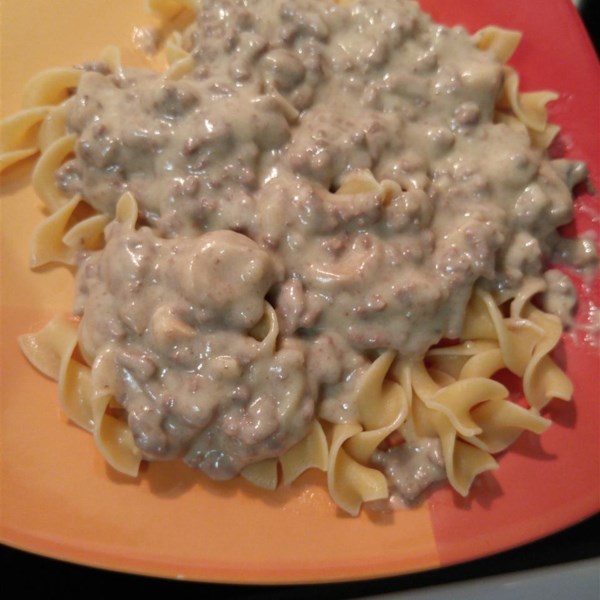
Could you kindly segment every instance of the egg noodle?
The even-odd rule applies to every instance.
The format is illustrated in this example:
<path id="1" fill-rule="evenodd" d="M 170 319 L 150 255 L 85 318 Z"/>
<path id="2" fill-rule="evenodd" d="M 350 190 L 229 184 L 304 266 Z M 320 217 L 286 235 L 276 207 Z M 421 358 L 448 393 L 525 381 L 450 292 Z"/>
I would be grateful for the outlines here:
<path id="1" fill-rule="evenodd" d="M 325 471 L 329 492 L 336 505 L 351 515 L 357 515 L 365 503 L 388 500 L 395 492 L 377 459 L 386 449 L 407 445 L 418 449 L 423 440 L 438 440 L 441 453 L 440 472 L 431 481 L 446 479 L 457 492 L 466 497 L 477 475 L 499 467 L 495 455 L 504 451 L 525 431 L 540 435 L 552 424 L 541 412 L 552 399 L 571 400 L 573 385 L 551 356 L 563 333 L 560 319 L 537 308 L 532 299 L 545 290 L 544 279 L 532 277 L 510 292 L 491 291 L 477 284 L 473 286 L 459 338 L 430 346 L 423 356 L 404 356 L 399 347 L 370 352 L 370 364 L 354 384 L 355 419 L 336 422 L 315 416 L 302 439 L 278 454 L 244 465 L 239 474 L 267 491 L 292 482 L 308 469 Z M 103 249 L 106 227 L 116 227 L 122 236 L 133 235 L 140 226 L 139 207 L 134 191 L 123 192 L 113 213 L 96 210 L 81 193 L 70 196 L 58 185 L 54 174 L 77 152 L 78 136 L 67 127 L 67 101 L 74 95 L 86 70 L 60 66 L 35 75 L 24 91 L 23 109 L 1 121 L 0 170 L 37 155 L 31 184 L 48 212 L 35 231 L 31 246 L 31 266 L 78 265 L 82 254 Z M 21 336 L 20 347 L 33 366 L 57 382 L 60 406 L 69 419 L 92 434 L 98 448 L 113 469 L 135 477 L 145 456 L 136 443 L 123 406 L 116 399 L 109 376 L 81 342 L 79 317 L 60 313 L 40 331 Z M 496 103 L 494 120 L 529 136 L 532 147 L 548 148 L 559 128 L 547 122 L 546 104 L 558 96 L 550 92 L 521 93 L 517 72 L 505 64 L 503 71 L 503 86 Z M 183 40 L 198 8 L 196 0 L 148 0 L 147 8 L 163 22 L 163 48 L 170 65 L 162 75 L 163 81 L 178 81 L 194 70 L 196 58 Z M 366 168 L 349 174 L 335 192 L 340 198 L 368 194 L 385 204 L 398 190 L 390 180 L 380 180 Z M 516 32 L 488 26 L 471 36 L 473 46 L 507 63 L 522 37 Z M 263 317 L 251 332 L 262 355 L 274 355 L 281 338 L 277 307 L 265 299 Z M 125 71 L 117 48 L 108 47 L 97 60 L 107 74 L 122 77 Z M 524 400 L 515 402 L 510 390 L 495 377 L 506 369 L 521 379 Z"/>

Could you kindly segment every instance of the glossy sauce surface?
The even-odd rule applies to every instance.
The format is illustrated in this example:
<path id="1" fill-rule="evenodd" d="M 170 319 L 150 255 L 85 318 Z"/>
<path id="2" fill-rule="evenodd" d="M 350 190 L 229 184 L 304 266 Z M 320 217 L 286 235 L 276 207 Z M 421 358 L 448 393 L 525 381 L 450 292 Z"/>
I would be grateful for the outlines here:
<path id="1" fill-rule="evenodd" d="M 70 103 L 68 126 L 79 138 L 76 155 L 56 176 L 66 193 L 81 193 L 97 210 L 113 215 L 118 198 L 127 190 L 137 199 L 144 227 L 134 233 L 114 222 L 108 231 L 106 248 L 83 258 L 79 269 L 77 309 L 82 315 L 82 344 L 127 412 L 136 440 L 147 458 L 181 457 L 217 479 L 233 476 L 247 464 L 280 454 L 304 436 L 315 416 L 334 422 L 354 421 L 356 383 L 379 351 L 392 348 L 405 358 L 419 357 L 440 339 L 459 337 L 465 306 L 476 283 L 494 289 L 517 289 L 527 277 L 538 277 L 560 242 L 555 230 L 572 219 L 571 187 L 586 174 L 582 164 L 549 160 L 543 151 L 531 148 L 528 136 L 493 121 L 494 106 L 502 84 L 502 66 L 491 54 L 478 51 L 465 31 L 435 25 L 413 2 L 366 0 L 344 9 L 330 2 L 205 1 L 196 24 L 184 35 L 184 46 L 194 58 L 194 69 L 174 81 L 142 70 L 109 75 L 100 65 L 89 69 Z M 556 277 L 547 306 L 564 315 L 573 287 Z M 277 344 L 267 348 L 257 331 L 266 320 L 277 329 Z"/>

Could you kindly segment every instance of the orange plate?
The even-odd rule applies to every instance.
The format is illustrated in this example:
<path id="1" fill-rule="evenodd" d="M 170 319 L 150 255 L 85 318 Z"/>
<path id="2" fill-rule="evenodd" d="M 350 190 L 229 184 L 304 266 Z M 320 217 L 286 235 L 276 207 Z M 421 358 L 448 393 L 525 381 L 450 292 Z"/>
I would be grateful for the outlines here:
<path id="1" fill-rule="evenodd" d="M 378 519 L 365 514 L 355 519 L 340 514 L 329 499 L 321 477 L 307 474 L 289 488 L 263 494 L 242 482 L 212 483 L 180 465 L 153 464 L 135 482 L 115 474 L 103 463 L 90 436 L 69 423 L 59 413 L 56 385 L 35 372 L 22 357 L 16 343 L 17 335 L 38 328 L 57 311 L 70 308 L 73 278 L 65 269 L 32 273 L 28 268 L 28 240 L 41 217 L 40 206 L 28 182 L 29 165 L 14 167 L 3 176 L 1 270 L 2 283 L 1 322 L 1 490 L 0 541 L 15 547 L 68 561 L 126 572 L 218 582 L 255 583 L 326 582 L 402 574 L 477 558 L 531 541 L 592 515 L 600 508 L 599 463 L 598 350 L 565 336 L 563 350 L 567 368 L 576 385 L 574 403 L 553 403 L 551 412 L 556 424 L 540 438 L 526 435 L 500 460 L 501 469 L 480 479 L 470 500 L 462 500 L 446 489 L 435 492 L 421 508 Z M 589 162 L 593 187 L 599 188 L 598 64 L 591 45 L 570 0 L 477 0 L 423 0 L 423 6 L 440 22 L 465 25 L 471 32 L 490 22 L 524 31 L 524 40 L 512 62 L 521 72 L 523 89 L 553 88 L 562 95 L 551 107 L 551 119 L 562 127 L 561 153 Z M 2 0 L 1 45 L 2 115 L 17 110 L 25 82 L 40 69 L 94 59 L 107 44 L 131 49 L 123 54 L 126 63 L 132 55 L 132 28 L 153 23 L 143 12 L 143 0 Z M 577 226 L 580 231 L 598 227 L 598 198 L 583 194 L 578 199 Z M 587 297 L 600 305 L 600 286 L 597 279 Z"/>

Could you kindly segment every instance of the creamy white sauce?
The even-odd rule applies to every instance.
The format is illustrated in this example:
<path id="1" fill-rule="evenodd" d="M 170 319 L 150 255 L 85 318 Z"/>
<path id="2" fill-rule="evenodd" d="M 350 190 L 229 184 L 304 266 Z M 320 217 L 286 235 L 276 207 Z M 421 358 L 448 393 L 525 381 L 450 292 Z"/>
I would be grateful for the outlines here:
<path id="1" fill-rule="evenodd" d="M 196 60 L 194 70 L 173 82 L 146 71 L 126 70 L 123 77 L 89 69 L 69 103 L 68 128 L 78 136 L 76 156 L 57 172 L 58 185 L 69 194 L 81 193 L 97 210 L 112 215 L 119 197 L 128 190 L 138 200 L 143 228 L 133 233 L 115 223 L 108 229 L 106 248 L 83 257 L 79 268 L 77 310 L 81 314 L 82 346 L 126 410 L 136 440 L 147 458 L 180 457 L 216 478 L 232 477 L 245 465 L 281 453 L 304 436 L 315 415 L 337 423 L 356 418 L 353 396 L 356 381 L 379 351 L 392 348 L 405 357 L 418 357 L 439 340 L 459 336 L 466 304 L 476 283 L 492 289 L 518 288 L 527 277 L 540 276 L 553 252 L 564 254 L 556 229 L 573 218 L 571 187 L 586 176 L 583 164 L 549 159 L 542 151 L 531 148 L 527 136 L 491 120 L 502 81 L 502 67 L 492 54 L 477 50 L 464 29 L 439 26 L 410 1 L 364 0 L 345 8 L 317 0 L 206 0 L 183 43 Z M 263 316 L 265 298 L 275 307 L 280 326 L 276 352 L 269 354 L 252 333 Z M 386 192 L 336 193 L 348 176 L 369 169 L 378 181 L 389 180 Z M 551 280 L 548 307 L 566 315 L 575 299 L 565 279 Z"/>
<path id="2" fill-rule="evenodd" d="M 408 507 L 418 502 L 424 492 L 434 483 L 446 480 L 446 473 L 440 440 L 436 438 L 423 438 L 416 442 L 407 442 L 383 451 L 376 451 L 373 456 L 373 465 L 379 468 L 383 471 L 391 486 L 391 493 L 388 502 L 394 508 Z"/>

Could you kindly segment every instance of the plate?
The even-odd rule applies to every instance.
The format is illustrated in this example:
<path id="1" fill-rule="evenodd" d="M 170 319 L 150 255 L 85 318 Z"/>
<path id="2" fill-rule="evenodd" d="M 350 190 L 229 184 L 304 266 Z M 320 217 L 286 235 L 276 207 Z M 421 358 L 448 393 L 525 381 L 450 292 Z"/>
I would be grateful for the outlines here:
<path id="1" fill-rule="evenodd" d="M 14 547 L 76 563 L 132 573 L 213 582 L 274 584 L 342 581 L 403 574 L 459 563 L 521 545 L 576 523 L 600 510 L 598 348 L 565 334 L 560 356 L 576 386 L 573 403 L 553 402 L 550 410 L 555 423 L 541 438 L 525 435 L 500 460 L 500 470 L 480 477 L 469 500 L 462 499 L 448 489 L 437 490 L 420 508 L 377 517 L 364 513 L 358 518 L 345 517 L 333 507 L 320 476 L 307 473 L 290 487 L 266 495 L 241 482 L 213 483 L 181 465 L 153 464 L 135 481 L 111 472 L 98 453 L 90 436 L 65 420 L 58 409 L 56 385 L 33 370 L 18 350 L 16 336 L 40 327 L 56 312 L 71 306 L 72 277 L 65 269 L 31 273 L 28 267 L 28 241 L 41 216 L 39 203 L 29 184 L 29 164 L 10 169 L 2 178 L 1 223 L 1 390 L 0 541 Z M 498 0 L 461 1 L 423 0 L 422 4 L 440 23 L 464 25 L 470 31 L 491 23 L 524 31 L 524 39 L 511 63 L 520 71 L 523 90 L 554 89 L 562 96 L 550 108 L 551 119 L 562 127 L 560 150 L 565 156 L 585 160 L 591 169 L 591 185 L 600 190 L 597 92 L 600 78 L 597 60 L 582 23 L 569 0 Z M 153 22 L 143 12 L 143 0 L 98 0 L 2 0 L 1 43 L 2 115 L 18 109 L 24 83 L 40 69 L 94 59 L 107 44 L 124 47 L 124 63 L 133 56 L 132 31 Z M 599 197 L 583 192 L 577 200 L 576 229 L 598 228 Z M 589 291 L 593 304 L 600 305 L 600 284 L 597 278 Z"/>

